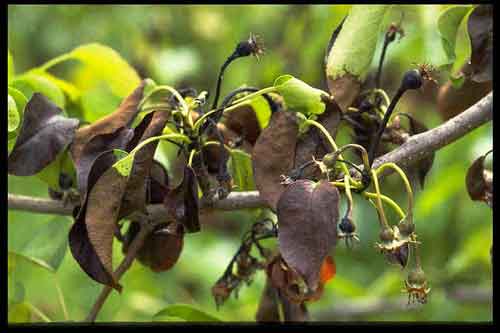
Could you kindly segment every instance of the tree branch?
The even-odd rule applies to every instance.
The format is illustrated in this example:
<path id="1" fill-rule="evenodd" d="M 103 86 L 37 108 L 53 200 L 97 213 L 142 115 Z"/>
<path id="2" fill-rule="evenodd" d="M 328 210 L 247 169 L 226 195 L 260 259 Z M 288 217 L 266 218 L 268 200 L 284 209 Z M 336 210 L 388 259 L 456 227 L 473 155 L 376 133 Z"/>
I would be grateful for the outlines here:
<path id="1" fill-rule="evenodd" d="M 411 137 L 407 142 L 396 149 L 376 159 L 373 164 L 374 169 L 385 162 L 393 162 L 401 166 L 406 166 L 416 162 L 433 152 L 451 143 L 492 119 L 493 93 L 489 94 L 465 111 L 441 125 L 428 131 Z M 46 214 L 71 215 L 74 208 L 71 204 L 65 206 L 61 201 L 23 196 L 8 193 L 8 208 Z M 216 202 L 211 206 L 203 205 L 201 213 L 211 210 L 232 210 L 265 207 L 266 203 L 259 195 L 258 191 L 250 191 L 248 192 L 233 192 L 225 199 Z M 363 315 L 372 314 L 390 309 L 401 309 L 405 300 L 399 299 L 391 302 L 379 301 L 372 303 L 362 303 L 349 306 L 343 305 L 337 307 L 335 317 Z M 142 245 L 146 236 L 151 230 L 152 224 L 143 224 L 143 227 L 132 243 L 128 253 L 115 272 L 117 280 L 126 272 L 134 260 L 138 250 Z M 111 291 L 111 287 L 104 287 L 96 302 L 85 320 L 93 322 Z M 155 224 L 164 222 L 167 215 L 162 204 L 148 206 L 148 213 Z M 454 296 L 465 298 L 463 293 Z"/>

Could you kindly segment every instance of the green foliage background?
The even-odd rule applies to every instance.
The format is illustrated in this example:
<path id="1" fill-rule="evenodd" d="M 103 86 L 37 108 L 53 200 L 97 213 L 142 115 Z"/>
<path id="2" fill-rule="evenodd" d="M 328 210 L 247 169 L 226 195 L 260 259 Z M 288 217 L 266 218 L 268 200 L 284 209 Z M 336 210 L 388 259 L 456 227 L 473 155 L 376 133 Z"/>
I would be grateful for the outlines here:
<path id="1" fill-rule="evenodd" d="M 224 79 L 222 95 L 243 84 L 259 87 L 270 86 L 279 75 L 289 73 L 315 87 L 326 90 L 324 67 L 325 50 L 332 31 L 350 9 L 347 5 L 281 6 L 82 6 L 10 5 L 8 9 L 8 45 L 17 74 L 37 66 L 82 44 L 97 42 L 112 47 L 138 71 L 140 77 L 152 77 L 157 83 L 214 91 L 219 67 L 238 42 L 253 32 L 264 37 L 267 53 L 259 62 L 249 58 L 239 60 L 229 68 Z M 435 321 L 492 321 L 492 303 L 459 302 L 448 297 L 446 290 L 464 286 L 492 288 L 490 249 L 492 242 L 492 213 L 487 205 L 469 200 L 465 187 L 465 174 L 472 161 L 492 147 L 492 125 L 488 124 L 438 152 L 432 169 L 427 177 L 424 191 L 417 191 L 415 217 L 423 258 L 423 264 L 432 288 L 429 304 L 419 308 L 352 318 L 336 317 L 328 314 L 334 307 L 351 302 L 370 303 L 377 299 L 388 300 L 400 295 L 405 275 L 396 267 L 388 266 L 373 246 L 378 236 L 376 213 L 368 203 L 356 198 L 355 218 L 362 243 L 351 252 L 340 243 L 335 250 L 337 277 L 327 285 L 323 299 L 309 306 L 312 317 L 320 320 Z M 136 262 L 121 281 L 125 289 L 121 295 L 113 292 L 97 319 L 101 321 L 150 321 L 155 314 L 170 304 L 188 304 L 224 321 L 253 321 L 264 282 L 264 274 L 258 273 L 252 285 L 241 289 L 239 299 L 231 298 L 217 313 L 210 290 L 237 249 L 239 240 L 257 212 L 234 212 L 203 217 L 203 232 L 186 236 L 184 250 L 177 265 L 167 273 L 155 274 Z M 70 320 L 80 321 L 86 316 L 101 288 L 83 273 L 66 248 L 45 260 L 49 268 L 9 255 L 9 297 L 26 302 L 9 304 L 10 320 L 40 320 L 40 316 L 28 311 L 34 306 L 55 322 L 65 320 L 60 304 L 58 286 L 62 292 Z M 405 12 L 403 24 L 406 36 L 388 49 L 382 85 L 392 95 L 399 84 L 402 73 L 414 62 L 440 65 L 448 62 L 437 29 L 438 15 L 447 6 L 394 6 L 386 17 L 387 24 L 400 19 L 401 11 Z M 66 218 L 47 216 L 9 210 L 8 217 L 8 251 L 30 257 L 43 256 L 44 247 L 64 241 L 72 221 Z M 111 84 L 93 73 L 69 64 L 60 64 L 53 71 L 86 92 L 81 117 L 90 122 L 111 111 L 121 100 Z M 435 105 L 436 90 L 410 93 L 403 98 L 398 110 L 411 113 L 431 128 L 443 122 Z M 46 184 L 37 178 L 8 176 L 8 192 L 43 197 L 47 196 Z M 389 177 L 381 188 L 404 205 L 406 199 L 397 178 Z M 456 47 L 457 61 L 461 61 L 469 46 L 461 24 Z M 340 144 L 347 143 L 350 137 L 342 130 L 338 138 Z M 122 258 L 121 250 L 116 243 L 114 263 Z M 68 112 L 71 113 L 71 98 L 67 98 Z"/>

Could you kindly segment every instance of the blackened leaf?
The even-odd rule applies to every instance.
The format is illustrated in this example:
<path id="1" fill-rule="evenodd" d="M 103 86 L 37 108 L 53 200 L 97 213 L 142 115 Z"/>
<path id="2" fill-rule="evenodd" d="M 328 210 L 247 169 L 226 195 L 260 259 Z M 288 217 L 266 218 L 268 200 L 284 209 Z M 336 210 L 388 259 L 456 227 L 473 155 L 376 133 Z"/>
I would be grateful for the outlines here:
<path id="1" fill-rule="evenodd" d="M 468 30 L 471 43 L 471 65 L 473 70 L 472 79 L 473 81 L 480 82 L 491 81 L 493 77 L 493 70 L 492 66 L 493 58 L 493 5 L 478 5 L 471 13 L 468 20 Z"/>
<path id="2" fill-rule="evenodd" d="M 171 217 L 179 223 L 183 224 L 186 229 L 186 232 L 191 233 L 200 231 L 199 216 L 198 184 L 195 172 L 189 165 L 184 168 L 184 177 L 182 183 L 176 188 L 170 191 L 165 198 L 164 203 Z"/>
<path id="3" fill-rule="evenodd" d="M 256 320 L 258 323 L 267 322 L 280 322 L 280 315 L 279 306 L 278 291 L 273 287 L 269 277 L 267 277 L 265 286 L 261 296 L 260 302 L 258 308 L 256 315 Z"/>
<path id="4" fill-rule="evenodd" d="M 277 210 L 279 229 L 278 236 L 280 253 L 287 264 L 298 272 L 304 279 L 310 290 L 316 290 L 320 281 L 320 272 L 323 261 L 336 243 L 337 230 L 336 232 L 339 215 L 339 194 L 338 189 L 327 181 L 322 180 L 318 184 L 308 180 L 298 180 L 287 187 L 279 200 Z"/>
<path id="5" fill-rule="evenodd" d="M 157 140 L 143 147 L 135 154 L 131 173 L 129 177 L 124 196 L 120 216 L 125 216 L 134 211 L 134 210 L 145 211 L 147 196 L 147 186 L 146 181 L 150 174 L 155 152 L 159 141 Z M 165 126 L 170 113 L 162 111 L 156 111 L 144 132 L 143 133 L 140 142 L 152 137 L 157 136 L 161 134 Z"/>
<path id="6" fill-rule="evenodd" d="M 435 153 L 433 153 L 416 163 L 414 166 L 418 174 L 419 182 L 422 189 L 424 188 L 425 178 L 428 173 L 432 167 L 435 157 Z M 429 129 L 425 125 L 417 120 L 413 117 L 405 113 L 409 120 L 409 134 L 412 136 L 426 131 Z"/>
<path id="7" fill-rule="evenodd" d="M 295 153 L 298 131 L 298 126 L 296 116 L 293 112 L 279 111 L 272 115 L 269 126 L 263 130 L 256 143 L 252 152 L 252 156 L 255 184 L 261 195 L 272 209 L 276 210 L 277 203 L 281 195 L 285 188 L 281 183 L 281 176 L 286 175 L 291 171 L 294 165 Z"/>
<path id="8" fill-rule="evenodd" d="M 142 81 L 139 87 L 135 89 L 133 93 L 123 100 L 119 107 L 114 112 L 87 126 L 79 128 L 76 132 L 74 141 L 71 148 L 72 158 L 77 165 L 82 154 L 82 151 L 86 144 L 92 140 L 97 135 L 114 133 L 116 131 L 120 128 L 131 124 L 138 112 L 138 106 L 143 96 L 143 92 L 145 81 Z"/>
<path id="9" fill-rule="evenodd" d="M 492 173 L 484 168 L 484 161 L 487 155 L 487 153 L 474 161 L 472 165 L 469 168 L 466 177 L 466 186 L 471 200 L 476 201 L 483 201 L 487 203 L 492 208 L 492 196 L 493 192 L 492 177 Z"/>
<path id="10" fill-rule="evenodd" d="M 120 127 L 115 132 L 94 136 L 83 148 L 80 158 L 76 164 L 77 179 L 79 192 L 83 196 L 87 191 L 88 176 L 94 163 L 99 156 L 106 151 L 114 149 L 124 149 L 126 146 L 128 141 L 130 141 L 133 135 L 133 131 L 126 127 Z M 111 154 L 107 154 L 103 157 L 108 159 L 108 163 L 104 163 L 109 166 L 113 164 L 114 158 Z"/>
<path id="11" fill-rule="evenodd" d="M 159 162 L 155 160 L 152 165 L 148 185 L 148 203 L 154 204 L 158 204 L 163 202 L 166 195 L 167 195 L 169 182 L 167 170 Z"/>
<path id="12" fill-rule="evenodd" d="M 182 251 L 183 245 L 184 229 L 182 225 L 173 222 L 173 223 L 157 225 L 153 231 L 147 235 L 142 246 L 138 252 L 137 259 L 144 265 L 148 267 L 155 272 L 160 272 L 168 270 L 173 267 L 178 260 Z M 133 240 L 140 229 L 140 224 L 137 222 L 132 222 L 127 232 L 126 241 L 123 248 L 123 252 L 127 254 L 128 247 Z"/>
<path id="13" fill-rule="evenodd" d="M 73 140 L 79 120 L 71 118 L 67 118 L 62 115 L 62 110 L 40 93 L 35 93 L 27 104 L 25 109 L 23 122 L 16 142 L 11 153 L 8 158 L 8 173 L 19 176 L 28 176 L 36 174 L 45 167 Z"/>

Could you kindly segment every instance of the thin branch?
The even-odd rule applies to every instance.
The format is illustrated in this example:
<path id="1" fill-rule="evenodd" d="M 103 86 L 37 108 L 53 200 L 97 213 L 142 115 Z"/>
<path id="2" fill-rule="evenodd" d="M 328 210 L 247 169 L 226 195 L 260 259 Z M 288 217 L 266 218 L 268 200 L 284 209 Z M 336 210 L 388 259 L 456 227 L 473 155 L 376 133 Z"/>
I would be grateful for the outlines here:
<path id="1" fill-rule="evenodd" d="M 413 136 L 404 144 L 398 148 L 376 159 L 373 164 L 375 168 L 386 162 L 393 162 L 401 166 L 406 166 L 416 162 L 433 152 L 451 143 L 492 119 L 493 93 L 491 92 L 470 108 L 439 126 L 423 133 Z M 17 195 L 8 193 L 8 205 L 9 209 L 48 214 L 71 215 L 74 207 L 70 204 L 65 206 L 61 201 Z M 265 201 L 259 195 L 258 190 L 248 192 L 233 192 L 225 199 L 216 202 L 210 206 L 204 205 L 201 213 L 211 210 L 234 210 L 248 208 L 266 207 Z M 115 272 L 117 280 L 128 270 L 136 256 L 138 250 L 142 245 L 146 236 L 151 230 L 152 224 L 144 224 L 144 226 L 133 241 L 126 256 Z M 350 310 L 355 315 L 389 309 L 400 309 L 402 300 L 386 304 L 385 302 L 355 304 L 350 308 L 345 305 L 337 308 L 337 312 Z M 104 287 L 86 320 L 93 322 L 111 291 L 111 287 Z M 154 224 L 164 222 L 166 215 L 164 205 L 150 205 L 147 210 Z M 467 293 L 451 293 L 448 297 L 458 297 L 466 298 Z M 342 317 L 338 313 L 335 318 Z M 354 168 L 350 171 L 356 172 Z"/>
<path id="2" fill-rule="evenodd" d="M 408 306 L 408 298 L 403 296 L 390 299 L 377 298 L 369 300 L 365 299 L 357 301 L 343 302 L 337 302 L 333 308 L 319 312 L 314 317 L 315 320 L 324 321 L 332 320 L 333 317 L 336 320 L 350 320 L 364 317 L 381 315 L 389 313 L 418 310 L 418 307 L 412 306 Z M 460 286 L 445 291 L 448 299 L 461 303 L 471 303 L 487 305 L 492 304 L 493 298 L 492 289 L 488 288 L 467 286 Z"/>
<path id="3" fill-rule="evenodd" d="M 138 251 L 142 246 L 147 235 L 152 229 L 152 225 L 145 223 L 141 223 L 141 229 L 132 242 L 127 252 L 126 256 L 115 271 L 114 274 L 115 275 L 117 282 L 121 277 L 129 268 L 133 262 L 136 256 Z M 98 298 L 94 304 L 92 308 L 85 321 L 90 322 L 94 322 L 99 312 L 106 300 L 110 293 L 112 288 L 108 286 L 104 286 Z"/>

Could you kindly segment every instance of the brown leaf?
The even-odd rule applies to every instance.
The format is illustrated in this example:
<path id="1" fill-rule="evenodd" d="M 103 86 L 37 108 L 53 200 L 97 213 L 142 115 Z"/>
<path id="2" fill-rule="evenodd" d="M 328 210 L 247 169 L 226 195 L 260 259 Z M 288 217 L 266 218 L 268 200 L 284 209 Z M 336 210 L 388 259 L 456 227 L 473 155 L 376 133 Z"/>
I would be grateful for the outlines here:
<path id="1" fill-rule="evenodd" d="M 249 105 L 243 105 L 243 106 L 229 112 L 224 115 L 223 123 L 226 127 L 234 132 L 252 145 L 254 145 L 261 131 L 260 125 L 257 118 L 256 114 L 253 108 Z"/>
<path id="2" fill-rule="evenodd" d="M 150 173 L 153 162 L 153 158 L 159 141 L 154 141 L 141 148 L 135 155 L 131 172 L 127 182 L 122 204 L 122 209 L 120 213 L 120 216 L 124 217 L 135 211 L 145 212 L 146 208 L 147 188 L 146 180 Z M 147 139 L 161 134 L 165 126 L 170 114 L 169 112 L 160 111 L 156 111 L 153 116 L 146 129 L 145 129 L 139 142 L 142 142 Z"/>
<path id="3" fill-rule="evenodd" d="M 284 322 L 305 322 L 310 320 L 309 314 L 306 306 L 304 302 L 298 304 L 291 302 L 285 297 L 281 297 L 282 307 L 283 305 Z"/>
<path id="4" fill-rule="evenodd" d="M 492 208 L 493 185 L 492 181 L 493 177 L 492 172 L 484 168 L 484 161 L 488 153 L 475 160 L 468 170 L 466 177 L 466 186 L 471 200 L 476 201 L 483 201 L 487 203 Z"/>
<path id="5" fill-rule="evenodd" d="M 198 184 L 194 170 L 189 166 L 184 167 L 184 177 L 182 183 L 176 188 L 170 191 L 165 197 L 164 204 L 168 211 L 169 216 L 179 223 L 185 226 L 186 232 L 191 233 L 200 231 L 199 214 Z"/>
<path id="6" fill-rule="evenodd" d="M 437 100 L 438 110 L 444 120 L 447 120 L 459 114 L 467 109 L 489 93 L 492 89 L 492 81 L 487 81 L 479 83 L 466 76 L 463 84 L 459 89 L 455 89 L 450 81 L 449 81 L 439 89 Z"/>
<path id="7" fill-rule="evenodd" d="M 417 172 L 420 185 L 422 189 L 424 188 L 425 178 L 428 173 L 432 167 L 436 153 L 432 153 L 427 157 L 419 161 L 413 165 L 410 169 L 414 170 Z M 421 133 L 425 132 L 429 129 L 425 125 L 417 120 L 412 116 L 408 114 L 405 114 L 409 120 L 409 132 L 410 136 L 412 136 Z"/>
<path id="8" fill-rule="evenodd" d="M 148 203 L 154 204 L 158 204 L 163 203 L 164 199 L 168 192 L 169 179 L 167 170 L 158 161 L 154 160 L 151 169 L 148 185 Z"/>
<path id="9" fill-rule="evenodd" d="M 273 287 L 269 277 L 267 277 L 264 289 L 262 293 L 260 301 L 256 315 L 256 322 L 260 323 L 269 322 L 280 322 L 280 315 L 279 306 L 278 291 Z"/>
<path id="10" fill-rule="evenodd" d="M 112 113 L 89 125 L 79 128 L 76 132 L 74 141 L 71 148 L 72 159 L 77 165 L 81 157 L 83 149 L 87 143 L 91 141 L 97 135 L 114 133 L 117 130 L 122 127 L 128 127 L 132 122 L 139 111 L 138 106 L 143 96 L 143 92 L 145 81 L 143 80 L 139 86 L 132 93 L 132 94 L 125 98 L 117 109 Z"/>
<path id="11" fill-rule="evenodd" d="M 493 75 L 493 9 L 493 5 L 478 5 L 469 16 L 468 23 L 468 30 L 471 43 L 471 54 L 472 80 L 478 82 L 492 81 Z"/>
<path id="12" fill-rule="evenodd" d="M 115 132 L 107 134 L 98 135 L 94 137 L 83 147 L 81 155 L 78 161 L 75 165 L 77 176 L 78 188 L 82 198 L 83 198 L 87 191 L 88 176 L 94 163 L 101 154 L 112 149 L 124 149 L 133 136 L 133 131 L 126 127 L 120 127 Z M 101 165 L 107 165 L 107 167 L 111 166 L 114 162 L 115 158 L 112 154 L 107 154 L 102 158 L 107 158 L 109 163 L 103 163 L 101 160 Z"/>
<path id="13" fill-rule="evenodd" d="M 347 73 L 340 77 L 333 80 L 329 77 L 327 78 L 328 88 L 331 94 L 343 112 L 345 112 L 352 104 L 360 92 L 361 87 L 361 83 L 357 77 L 349 73 Z"/>
<path id="14" fill-rule="evenodd" d="M 137 259 L 144 265 L 148 267 L 155 272 L 160 272 L 167 271 L 175 265 L 179 258 L 183 248 L 184 227 L 174 222 L 173 223 L 157 225 L 151 233 L 147 235 L 142 246 L 137 254 Z M 123 246 L 123 253 L 126 254 L 129 246 L 136 236 L 140 229 L 140 223 L 132 221 L 127 232 Z"/>
<path id="15" fill-rule="evenodd" d="M 298 180 L 287 187 L 278 202 L 277 210 L 279 229 L 278 236 L 280 253 L 287 264 L 302 276 L 310 290 L 316 290 L 320 279 L 320 270 L 325 258 L 336 243 L 338 217 L 339 219 L 339 194 L 338 189 L 327 181 L 323 180 L 317 183 L 307 180 Z"/>
<path id="16" fill-rule="evenodd" d="M 73 140 L 79 120 L 63 116 L 62 110 L 43 95 L 35 92 L 25 107 L 23 122 L 17 139 L 12 151 L 8 157 L 8 173 L 18 176 L 28 176 L 36 174 L 52 162 L 61 151 Z"/>
<path id="17" fill-rule="evenodd" d="M 122 287 L 116 282 L 113 275 L 101 260 L 95 248 L 92 244 L 89 237 L 86 221 L 89 193 L 87 192 L 82 199 L 82 205 L 80 209 L 74 211 L 75 221 L 69 233 L 69 243 L 72 255 L 86 274 L 96 281 L 106 285 L 109 285 L 120 291 Z M 91 192 L 95 185 L 106 170 L 109 170 L 111 166 L 116 160 L 112 151 L 107 151 L 98 156 L 91 167 L 87 180 L 87 190 Z"/>
<path id="18" fill-rule="evenodd" d="M 286 175 L 291 171 L 294 165 L 295 153 L 298 131 L 298 125 L 295 113 L 284 111 L 278 111 L 273 114 L 270 121 L 269 126 L 264 129 L 257 140 L 252 153 L 252 161 L 256 186 L 262 196 L 273 210 L 276 210 L 277 203 L 281 195 L 285 188 L 281 183 L 281 175 Z"/>

